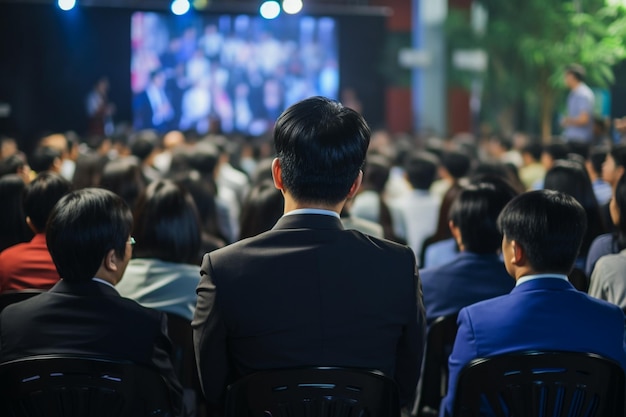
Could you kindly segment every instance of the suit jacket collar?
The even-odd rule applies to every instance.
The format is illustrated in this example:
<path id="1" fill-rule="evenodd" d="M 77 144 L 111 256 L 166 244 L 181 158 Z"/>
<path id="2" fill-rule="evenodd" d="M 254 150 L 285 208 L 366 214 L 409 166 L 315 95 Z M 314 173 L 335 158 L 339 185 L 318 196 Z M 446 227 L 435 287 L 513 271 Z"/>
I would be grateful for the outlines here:
<path id="1" fill-rule="evenodd" d="M 62 279 L 50 289 L 49 292 L 69 294 L 81 296 L 107 296 L 120 297 L 120 294 L 113 288 L 109 286 L 92 280 L 81 282 L 68 282 Z"/>
<path id="2" fill-rule="evenodd" d="M 545 278 L 540 278 L 529 281 L 523 283 L 518 286 L 514 287 L 510 293 L 525 292 L 540 290 L 567 291 L 568 290 L 577 291 L 570 282 L 559 278 L 551 278 L 547 277 Z"/>
<path id="3" fill-rule="evenodd" d="M 275 225 L 272 230 L 301 229 L 319 229 L 340 230 L 344 230 L 341 220 L 333 216 L 318 214 L 295 214 L 297 215 L 282 216 Z"/>

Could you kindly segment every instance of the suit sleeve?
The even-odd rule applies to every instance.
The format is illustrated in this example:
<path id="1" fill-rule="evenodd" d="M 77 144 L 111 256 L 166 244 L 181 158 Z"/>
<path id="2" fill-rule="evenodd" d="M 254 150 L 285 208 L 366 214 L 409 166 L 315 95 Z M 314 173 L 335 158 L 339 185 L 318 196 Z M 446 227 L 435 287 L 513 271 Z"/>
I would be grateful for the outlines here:
<path id="1" fill-rule="evenodd" d="M 209 254 L 205 254 L 201 269 L 201 279 L 197 289 L 197 302 L 194 317 L 192 323 L 195 354 L 201 386 L 205 397 L 209 404 L 214 407 L 219 407 L 223 402 L 226 387 L 230 374 L 230 362 L 227 351 L 227 334 L 217 300 L 216 287 L 213 281 L 212 268 Z"/>
<path id="2" fill-rule="evenodd" d="M 165 313 L 160 313 L 160 333 L 157 337 L 154 347 L 152 361 L 155 367 L 160 370 L 170 393 L 170 398 L 173 405 L 176 416 L 183 416 L 183 390 L 176 375 L 171 361 L 172 347 L 168 334 L 167 317 Z"/>
<path id="3" fill-rule="evenodd" d="M 448 417 L 452 416 L 454 402 L 457 382 L 459 374 L 463 367 L 472 360 L 478 357 L 476 342 L 472 322 L 469 314 L 466 308 L 462 308 L 457 319 L 458 329 L 455 341 L 449 360 L 449 374 L 447 395 L 443 398 L 440 410 L 440 417 Z"/>
<path id="4" fill-rule="evenodd" d="M 420 374 L 426 335 L 426 323 L 421 284 L 415 259 L 415 256 L 411 249 L 407 248 L 412 264 L 412 277 L 414 288 L 412 292 L 416 297 L 411 297 L 411 310 L 410 319 L 404 330 L 398 345 L 396 359 L 395 379 L 398 385 L 401 404 L 404 406 L 408 405 L 409 401 L 414 398 L 417 384 Z"/>

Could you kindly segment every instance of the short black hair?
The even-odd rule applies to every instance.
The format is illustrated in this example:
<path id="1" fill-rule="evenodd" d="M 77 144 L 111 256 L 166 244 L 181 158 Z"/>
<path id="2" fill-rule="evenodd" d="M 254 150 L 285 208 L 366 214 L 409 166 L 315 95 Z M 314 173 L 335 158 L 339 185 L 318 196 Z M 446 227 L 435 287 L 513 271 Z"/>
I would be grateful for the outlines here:
<path id="1" fill-rule="evenodd" d="M 136 240 L 133 256 L 137 258 L 156 258 L 167 262 L 197 264 L 201 261 L 198 257 L 201 240 L 201 226 L 196 206 L 191 194 L 180 185 L 170 180 L 158 180 L 151 183 L 140 196 L 133 212 L 135 225 L 133 233 Z"/>
<path id="2" fill-rule="evenodd" d="M 44 146 L 40 146 L 35 149 L 29 160 L 30 162 L 30 167 L 36 172 L 40 172 L 49 170 L 53 167 L 55 160 L 59 159 L 60 160 L 62 156 L 61 151 L 50 147 Z"/>
<path id="3" fill-rule="evenodd" d="M 584 67 L 579 64 L 574 63 L 570 64 L 566 67 L 566 72 L 571 74 L 579 81 L 584 81 L 586 77 L 586 71 Z"/>
<path id="4" fill-rule="evenodd" d="M 543 147 L 540 143 L 536 142 L 532 142 L 525 145 L 522 149 L 522 154 L 527 153 L 536 161 L 540 161 L 541 155 L 543 151 Z"/>
<path id="5" fill-rule="evenodd" d="M 620 144 L 613 146 L 609 152 L 613 159 L 614 159 L 616 167 L 617 166 L 621 166 L 626 168 L 626 144 Z"/>
<path id="6" fill-rule="evenodd" d="M 496 253 L 501 246 L 502 236 L 497 226 L 497 219 L 504 206 L 518 194 L 508 183 L 503 180 L 493 179 L 489 182 L 481 182 L 467 186 L 457 196 L 450 210 L 449 217 L 456 227 L 460 228 L 462 243 L 467 251 L 481 254 Z"/>
<path id="7" fill-rule="evenodd" d="M 572 154 L 580 156 L 584 160 L 588 159 L 591 147 L 589 143 L 584 142 L 580 141 L 570 141 L 568 143 L 570 158 Z"/>
<path id="8" fill-rule="evenodd" d="M 507 204 L 498 217 L 498 226 L 500 231 L 506 239 L 515 241 L 523 248 L 529 263 L 537 273 L 550 273 L 569 274 L 578 255 L 587 226 L 586 214 L 582 206 L 571 196 L 564 193 L 552 190 L 538 190 L 524 193 L 516 197 Z"/>
<path id="9" fill-rule="evenodd" d="M 444 151 L 441 157 L 441 162 L 442 166 L 446 168 L 450 175 L 456 179 L 462 178 L 467 175 L 471 167 L 471 161 L 470 157 L 466 154 L 462 152 L 456 151 Z"/>
<path id="10" fill-rule="evenodd" d="M 346 198 L 364 163 L 370 139 L 370 130 L 365 120 L 360 114 L 336 101 L 317 96 L 300 101 L 287 109 L 279 116 L 274 129 L 274 142 L 282 172 L 282 179 L 285 189 L 297 200 L 303 202 L 329 204 L 337 204 Z"/>
<path id="11" fill-rule="evenodd" d="M 17 174 L 21 170 L 28 164 L 24 155 L 20 153 L 6 157 L 0 161 L 0 177 L 9 174 Z"/>
<path id="12" fill-rule="evenodd" d="M 385 156 L 378 154 L 369 154 L 367 157 L 364 169 L 363 188 L 379 192 L 383 192 L 389 178 L 391 167 L 391 161 Z"/>
<path id="13" fill-rule="evenodd" d="M 598 147 L 600 148 L 595 148 L 590 151 L 589 160 L 593 169 L 596 174 L 600 176 L 602 175 L 602 166 L 606 158 L 607 152 L 608 154 L 608 149 L 604 147 Z"/>
<path id="14" fill-rule="evenodd" d="M 113 249 L 121 259 L 125 256 L 126 247 L 133 223 L 132 214 L 128 206 L 121 197 L 110 191 L 97 188 L 86 188 L 79 190 L 73 191 L 61 198 L 54 207 L 47 224 L 46 235 L 46 240 L 49 251 L 59 274 L 64 280 L 76 282 L 89 280 L 94 277 L 108 252 Z"/>
<path id="15" fill-rule="evenodd" d="M 559 142 L 555 142 L 548 144 L 543 147 L 543 153 L 547 154 L 554 160 L 562 160 L 567 159 L 568 154 L 570 150 L 567 144 Z"/>
<path id="16" fill-rule="evenodd" d="M 130 138 L 131 145 L 130 146 L 131 154 L 138 158 L 142 163 L 159 145 L 160 139 L 158 135 L 155 131 L 147 129 L 149 130 L 142 130 L 138 132 Z"/>
<path id="17" fill-rule="evenodd" d="M 206 177 L 213 177 L 215 169 L 218 164 L 220 157 L 220 150 L 215 144 L 206 140 L 202 140 L 195 145 L 189 159 L 190 167 Z"/>
<path id="18" fill-rule="evenodd" d="M 404 167 L 409 182 L 413 188 L 420 190 L 428 190 L 434 181 L 437 175 L 437 171 L 439 164 L 439 160 L 433 153 L 422 151 L 417 151 L 412 153 L 407 159 Z"/>
<path id="19" fill-rule="evenodd" d="M 47 220 L 54 206 L 59 200 L 63 196 L 72 190 L 71 183 L 60 175 L 49 171 L 44 171 L 39 173 L 36 177 L 26 188 L 23 201 L 24 209 L 24 214 L 29 217 L 32 225 L 39 233 L 45 231 Z"/>

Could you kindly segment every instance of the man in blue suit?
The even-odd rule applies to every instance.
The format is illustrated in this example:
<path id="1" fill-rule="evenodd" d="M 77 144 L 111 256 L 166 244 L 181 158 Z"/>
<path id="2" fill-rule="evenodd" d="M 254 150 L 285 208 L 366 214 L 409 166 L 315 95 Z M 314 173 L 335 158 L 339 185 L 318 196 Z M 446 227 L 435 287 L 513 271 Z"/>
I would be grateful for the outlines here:
<path id="1" fill-rule="evenodd" d="M 509 293 L 516 283 L 507 272 L 499 254 L 502 238 L 496 224 L 499 213 L 516 194 L 515 190 L 501 179 L 478 179 L 475 183 L 462 190 L 455 200 L 450 211 L 450 229 L 461 251 L 453 260 L 445 264 L 420 271 L 423 287 L 423 294 L 427 320 L 429 324 L 439 317 L 458 313 L 460 309 L 474 303 Z"/>
<path id="2" fill-rule="evenodd" d="M 583 208 L 571 196 L 554 191 L 540 190 L 525 193 L 512 200 L 504 209 L 498 219 L 498 226 L 503 235 L 502 250 L 507 271 L 516 281 L 516 286 L 509 294 L 474 304 L 461 310 L 458 319 L 459 329 L 449 361 L 449 381 L 448 394 L 443 400 L 440 415 L 449 417 L 452 413 L 458 375 L 462 368 L 473 359 L 517 351 L 536 350 L 553 350 L 587 352 L 595 353 L 616 361 L 626 370 L 626 354 L 624 348 L 624 314 L 617 306 L 595 299 L 575 289 L 567 280 L 579 250 L 586 227 L 586 216 Z"/>

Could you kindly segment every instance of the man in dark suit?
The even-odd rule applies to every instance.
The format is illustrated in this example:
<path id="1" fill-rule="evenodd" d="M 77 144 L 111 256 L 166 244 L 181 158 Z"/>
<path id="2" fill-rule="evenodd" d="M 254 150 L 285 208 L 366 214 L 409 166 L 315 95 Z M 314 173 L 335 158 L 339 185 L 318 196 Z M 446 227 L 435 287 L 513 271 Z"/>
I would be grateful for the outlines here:
<path id="1" fill-rule="evenodd" d="M 134 114 L 134 120 L 133 125 L 136 130 L 149 129 L 154 129 L 163 133 L 175 128 L 175 115 L 174 110 L 165 89 L 167 80 L 165 73 L 161 68 L 150 72 L 150 80 L 144 91 L 135 95 L 133 104 Z"/>
<path id="2" fill-rule="evenodd" d="M 369 143 L 370 131 L 364 119 L 355 111 L 322 97 L 314 97 L 299 102 L 287 109 L 275 123 L 274 140 L 278 156 L 272 163 L 273 184 L 284 194 L 285 213 L 272 230 L 204 255 L 195 316 L 192 323 L 198 367 L 204 394 L 209 403 L 219 406 L 223 400 L 226 386 L 242 376 L 257 370 L 306 366 L 338 366 L 379 369 L 399 383 L 401 401 L 406 405 L 413 395 L 420 371 L 425 329 L 422 299 L 415 258 L 410 248 L 368 236 L 356 231 L 343 229 L 339 215 L 346 200 L 354 196 L 361 182 L 363 165 Z"/>
<path id="3" fill-rule="evenodd" d="M 624 350 L 624 315 L 619 307 L 591 297 L 577 290 L 568 282 L 567 275 L 574 265 L 586 228 L 586 217 L 584 209 L 573 197 L 556 191 L 543 190 L 524 193 L 512 200 L 503 210 L 498 219 L 499 228 L 503 234 L 502 250 L 507 272 L 516 279 L 516 286 L 509 294 L 474 304 L 461 310 L 458 319 L 459 328 L 449 362 L 449 384 L 447 396 L 443 400 L 440 415 L 451 416 L 452 412 L 458 375 L 462 368 L 474 358 L 491 356 L 511 352 L 533 350 L 589 352 L 598 354 L 618 362 L 626 370 L 626 354 Z"/>
<path id="4" fill-rule="evenodd" d="M 172 403 L 179 416 L 182 402 L 182 390 L 175 376 L 170 359 L 171 344 L 167 334 L 166 316 L 160 312 L 142 307 L 134 301 L 121 297 L 113 286 L 120 280 L 131 257 L 133 240 L 130 236 L 133 222 L 130 210 L 120 197 L 106 190 L 87 188 L 67 194 L 53 208 L 46 228 L 46 241 L 53 260 L 62 279 L 48 291 L 25 301 L 7 306 L 0 315 L 0 362 L 36 355 L 49 354 L 77 354 L 127 360 L 152 367 L 161 372 L 171 392 Z"/>
<path id="5" fill-rule="evenodd" d="M 424 269 L 419 272 L 422 280 L 427 320 L 429 324 L 439 317 L 457 313 L 464 307 L 477 302 L 509 293 L 515 285 L 515 281 L 507 272 L 499 254 L 502 238 L 496 224 L 499 213 L 516 194 L 512 187 L 498 179 L 481 179 L 462 190 L 455 200 L 450 211 L 450 229 L 461 251 L 453 260 L 440 266 Z"/>

